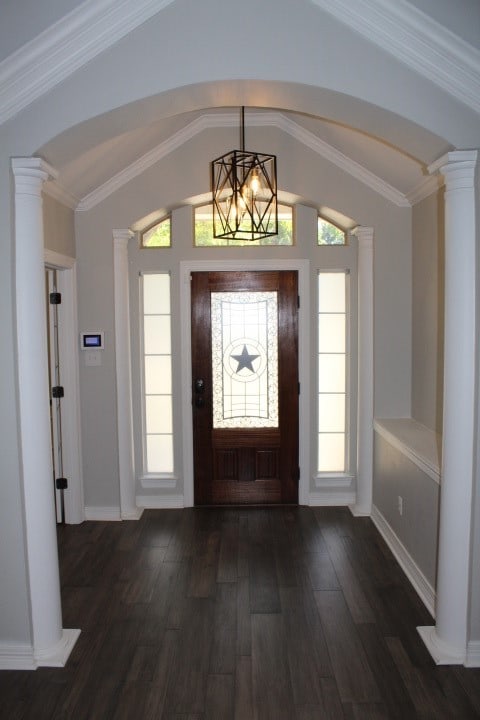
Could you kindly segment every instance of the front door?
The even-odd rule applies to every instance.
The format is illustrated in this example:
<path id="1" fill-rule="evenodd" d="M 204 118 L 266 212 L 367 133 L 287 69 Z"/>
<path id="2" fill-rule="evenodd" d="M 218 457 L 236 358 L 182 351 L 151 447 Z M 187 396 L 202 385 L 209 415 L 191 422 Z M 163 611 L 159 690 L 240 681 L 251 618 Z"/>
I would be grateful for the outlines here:
<path id="1" fill-rule="evenodd" d="M 192 273 L 192 387 L 195 504 L 252 504 L 297 503 L 299 471 L 298 450 L 298 279 L 296 271 L 198 272 Z"/>

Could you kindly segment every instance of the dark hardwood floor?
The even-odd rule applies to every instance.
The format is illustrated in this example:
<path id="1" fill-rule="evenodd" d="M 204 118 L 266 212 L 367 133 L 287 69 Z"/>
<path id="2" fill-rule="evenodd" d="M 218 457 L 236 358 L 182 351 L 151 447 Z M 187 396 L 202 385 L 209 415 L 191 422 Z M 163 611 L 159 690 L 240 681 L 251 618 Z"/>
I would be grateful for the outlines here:
<path id="1" fill-rule="evenodd" d="M 415 629 L 433 622 L 370 520 L 352 517 L 347 509 L 270 508 L 146 511 L 140 521 L 116 523 L 91 522 L 58 528 L 64 626 L 83 629 L 65 669 L 41 668 L 34 672 L 6 671 L 0 673 L 0 717 L 15 720 L 317 720 L 413 720 L 417 718 L 437 720 L 480 718 L 480 670 L 435 666 Z"/>

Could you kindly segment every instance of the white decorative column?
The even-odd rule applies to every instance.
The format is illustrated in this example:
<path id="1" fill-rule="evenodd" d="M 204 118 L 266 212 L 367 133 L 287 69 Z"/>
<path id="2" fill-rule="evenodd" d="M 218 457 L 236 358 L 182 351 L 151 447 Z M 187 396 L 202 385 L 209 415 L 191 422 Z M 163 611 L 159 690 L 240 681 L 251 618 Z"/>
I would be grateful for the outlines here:
<path id="1" fill-rule="evenodd" d="M 446 184 L 445 203 L 445 324 L 443 442 L 436 609 L 436 626 L 418 629 L 432 656 L 437 664 L 463 664 L 466 658 L 468 634 L 468 614 L 470 583 L 472 498 L 474 475 L 475 416 L 476 294 L 476 183 L 477 151 L 455 151 L 448 153 L 429 168 L 430 172 L 440 171 L 444 175 Z"/>
<path id="2" fill-rule="evenodd" d="M 130 329 L 129 295 L 128 252 L 128 243 L 133 234 L 129 229 L 113 230 L 115 330 L 116 375 L 118 452 L 120 495 L 120 515 L 122 519 L 138 519 L 143 511 L 136 506 L 135 493 L 133 434 Z"/>
<path id="3" fill-rule="evenodd" d="M 43 223 L 41 190 L 44 182 L 56 172 L 40 158 L 19 158 L 12 160 L 15 194 L 15 262 L 16 284 L 16 322 L 18 361 L 18 382 L 25 521 L 27 568 L 30 597 L 33 656 L 33 665 L 58 666 L 64 665 L 80 631 L 76 630 L 62 630 L 61 606 L 50 431 L 45 289 Z"/>
<path id="4" fill-rule="evenodd" d="M 374 295 L 373 272 L 373 227 L 357 227 L 354 232 L 358 241 L 358 397 L 357 420 L 357 480 L 356 503 L 350 508 L 353 515 L 359 516 L 371 515 L 372 505 L 373 463 L 373 419 L 374 407 L 373 403 L 374 391 L 373 360 L 373 306 Z"/>

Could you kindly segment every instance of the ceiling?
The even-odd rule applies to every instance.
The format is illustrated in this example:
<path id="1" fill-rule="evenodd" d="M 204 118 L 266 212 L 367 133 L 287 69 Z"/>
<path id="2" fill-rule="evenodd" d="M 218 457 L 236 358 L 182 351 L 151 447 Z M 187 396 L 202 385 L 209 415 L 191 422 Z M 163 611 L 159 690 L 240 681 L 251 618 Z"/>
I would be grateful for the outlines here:
<path id="1" fill-rule="evenodd" d="M 238 108 L 206 107 L 182 113 L 130 129 L 127 122 L 118 135 L 92 146 L 76 147 L 71 133 L 58 138 L 39 150 L 58 171 L 58 179 L 47 184 L 47 191 L 76 210 L 88 210 L 138 173 L 142 172 L 165 154 L 208 128 L 234 126 L 238 121 Z M 416 152 L 409 152 L 373 135 L 343 123 L 281 107 L 259 108 L 248 107 L 248 121 L 251 126 L 276 127 L 357 178 L 399 206 L 411 205 L 429 193 L 438 181 L 428 175 L 428 164 L 451 148 L 444 140 L 419 129 Z M 333 14 L 370 40 L 386 47 L 390 42 L 392 53 L 428 77 L 427 63 L 421 64 L 423 57 L 408 56 L 409 44 L 402 41 L 406 54 L 400 58 L 403 49 L 392 47 L 397 23 L 402 23 L 402 29 L 409 32 L 412 43 L 421 43 L 425 36 L 415 26 L 421 13 L 431 12 L 431 0 L 411 0 L 407 2 L 358 0 L 358 6 L 352 6 L 350 0 L 311 0 L 314 4 Z M 59 59 L 56 66 L 57 79 L 42 78 L 43 86 L 35 87 L 36 79 L 22 72 L 21 64 L 41 50 L 34 34 L 21 46 L 12 50 L 12 54 L 0 62 L 0 96 L 10 100 L 3 104 L 11 116 L 55 82 L 61 82 Z M 477 47 L 464 43 L 480 36 L 480 16 L 477 0 L 461 0 L 459 11 L 466 23 L 457 22 L 455 28 L 447 29 L 439 24 L 446 15 L 446 0 L 440 0 L 430 24 L 434 29 L 436 43 L 451 42 L 455 51 L 468 49 L 468 62 L 474 66 L 467 89 L 474 92 L 478 81 Z M 131 25 L 127 25 L 120 6 L 101 0 L 69 0 L 64 8 L 71 13 L 51 19 L 55 29 L 64 21 L 74 43 L 78 35 L 79 22 L 87 22 L 86 6 L 102 8 L 103 20 L 109 23 L 111 43 L 136 23 L 145 21 L 147 15 L 135 16 L 131 11 Z M 446 83 L 453 96 L 457 91 L 452 68 L 439 66 L 434 69 L 435 82 Z M 13 97 L 15 73 L 23 84 L 30 81 L 29 95 Z M 138 0 L 131 6 L 151 14 L 155 3 Z M 42 47 L 48 44 L 48 27 L 41 32 Z M 477 109 L 478 93 L 470 92 L 472 108 Z M 34 14 L 37 5 L 30 0 L 22 0 Z M 380 37 L 374 21 L 381 23 L 386 32 Z M 63 77 L 77 68 L 67 63 Z M 8 13 L 3 17 L 7 22 L 0 36 L 7 36 Z M 400 126 L 396 134 L 394 128 L 389 137 L 403 136 Z M 172 0 L 159 0 L 158 7 L 167 6 Z M 11 11 L 12 22 L 23 14 Z M 401 123 L 401 119 L 392 115 L 391 124 Z M 65 57 L 73 55 L 65 42 Z M 12 81 L 2 87 L 2 78 Z M 475 31 L 474 23 L 477 19 L 479 26 Z M 459 99 L 471 102 L 466 96 Z M 380 12 L 382 20 L 375 20 Z M 84 55 L 87 62 L 92 56 Z M 56 37 L 52 35 L 52 47 Z"/>

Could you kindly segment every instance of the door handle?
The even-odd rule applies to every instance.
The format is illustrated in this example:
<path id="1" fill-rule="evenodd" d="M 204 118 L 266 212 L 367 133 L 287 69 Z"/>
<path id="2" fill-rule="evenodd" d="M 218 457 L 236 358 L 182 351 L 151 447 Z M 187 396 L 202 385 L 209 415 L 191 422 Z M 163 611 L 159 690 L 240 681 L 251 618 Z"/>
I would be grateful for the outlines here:
<path id="1" fill-rule="evenodd" d="M 195 407 L 198 408 L 203 408 L 205 405 L 205 398 L 201 395 L 197 395 L 195 398 Z"/>
<path id="2" fill-rule="evenodd" d="M 198 394 L 203 393 L 205 390 L 205 381 L 201 378 L 197 378 L 199 379 L 195 379 L 194 384 L 195 393 Z"/>

